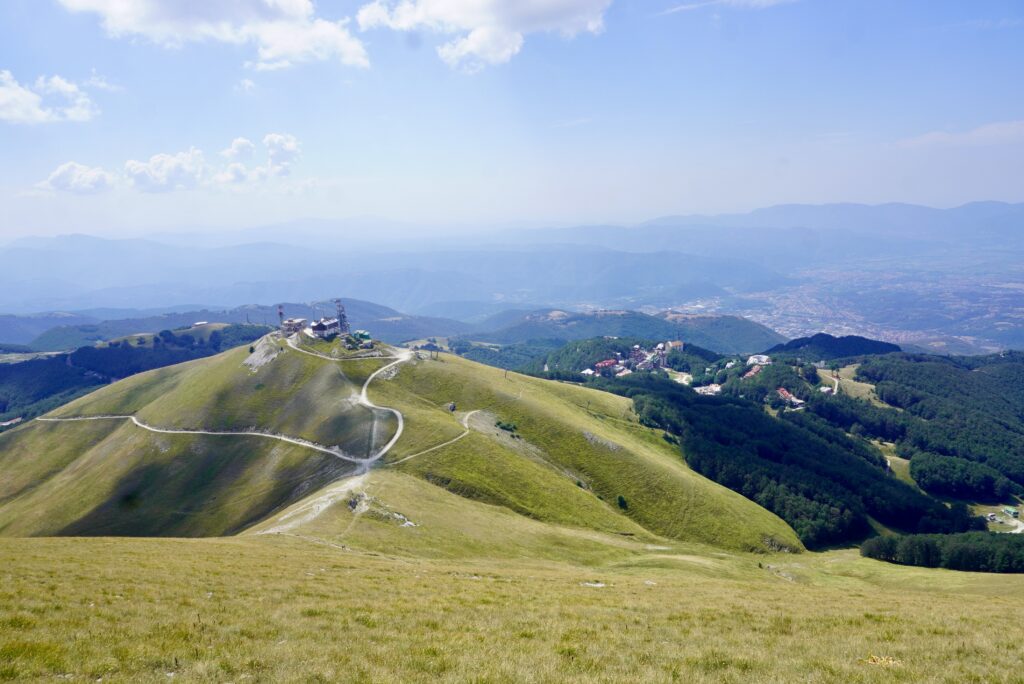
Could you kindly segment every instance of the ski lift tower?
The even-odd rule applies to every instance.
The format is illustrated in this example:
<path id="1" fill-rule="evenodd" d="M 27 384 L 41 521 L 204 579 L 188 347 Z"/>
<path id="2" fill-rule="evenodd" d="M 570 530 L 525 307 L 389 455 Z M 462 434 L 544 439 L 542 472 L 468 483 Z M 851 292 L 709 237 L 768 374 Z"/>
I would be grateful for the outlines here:
<path id="1" fill-rule="evenodd" d="M 345 308 L 340 299 L 335 299 L 334 303 L 336 307 L 337 318 L 339 327 L 339 333 L 342 335 L 348 335 L 350 332 L 350 327 L 347 318 Z"/>

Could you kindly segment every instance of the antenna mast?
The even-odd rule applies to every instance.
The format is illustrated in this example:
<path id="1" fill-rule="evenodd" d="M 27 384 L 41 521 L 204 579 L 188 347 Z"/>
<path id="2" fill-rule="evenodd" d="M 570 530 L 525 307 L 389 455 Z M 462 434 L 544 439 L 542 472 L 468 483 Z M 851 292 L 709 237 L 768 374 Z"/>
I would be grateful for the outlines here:
<path id="1" fill-rule="evenodd" d="M 335 303 L 340 334 L 346 335 L 350 333 L 350 330 L 345 308 L 340 299 L 334 299 L 334 303 Z"/>

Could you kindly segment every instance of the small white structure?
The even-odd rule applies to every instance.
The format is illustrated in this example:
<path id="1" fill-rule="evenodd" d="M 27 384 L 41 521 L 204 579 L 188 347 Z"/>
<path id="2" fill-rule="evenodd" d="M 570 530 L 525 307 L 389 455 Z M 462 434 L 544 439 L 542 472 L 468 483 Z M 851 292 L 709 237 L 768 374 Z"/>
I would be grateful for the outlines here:
<path id="1" fill-rule="evenodd" d="M 746 363 L 746 365 L 750 366 L 755 365 L 760 365 L 762 366 L 771 365 L 772 361 L 768 355 L 761 354 L 757 354 L 749 357 Z"/>
<path id="2" fill-rule="evenodd" d="M 588 376 L 592 376 L 596 374 L 594 370 L 589 368 L 586 369 L 582 371 L 581 370 L 581 375 Z"/>
<path id="3" fill-rule="evenodd" d="M 293 334 L 302 331 L 306 325 L 306 319 L 302 318 L 290 318 L 282 321 L 282 331 L 286 334 Z"/>
<path id="4" fill-rule="evenodd" d="M 722 385 L 715 383 L 708 385 L 694 388 L 694 391 L 699 394 L 707 396 L 712 396 L 720 394 L 722 390 Z"/>
<path id="5" fill-rule="evenodd" d="M 309 331 L 313 336 L 322 339 L 330 338 L 340 333 L 340 324 L 337 318 L 330 319 L 322 318 L 316 321 L 310 326 Z"/>

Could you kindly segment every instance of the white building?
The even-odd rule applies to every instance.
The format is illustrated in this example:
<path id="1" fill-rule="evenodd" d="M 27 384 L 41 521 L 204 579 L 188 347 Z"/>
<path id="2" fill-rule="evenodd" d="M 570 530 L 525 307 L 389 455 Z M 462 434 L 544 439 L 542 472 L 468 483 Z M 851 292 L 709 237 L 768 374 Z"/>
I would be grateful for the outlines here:
<path id="1" fill-rule="evenodd" d="M 747 361 L 747 366 L 758 365 L 764 366 L 766 365 L 770 365 L 772 362 L 771 358 L 767 355 L 761 354 L 757 354 L 749 357 Z"/>
<path id="2" fill-rule="evenodd" d="M 309 331 L 314 337 L 324 339 L 332 337 L 340 333 L 340 324 L 337 318 L 328 319 L 322 318 L 316 321 L 310 326 Z"/>

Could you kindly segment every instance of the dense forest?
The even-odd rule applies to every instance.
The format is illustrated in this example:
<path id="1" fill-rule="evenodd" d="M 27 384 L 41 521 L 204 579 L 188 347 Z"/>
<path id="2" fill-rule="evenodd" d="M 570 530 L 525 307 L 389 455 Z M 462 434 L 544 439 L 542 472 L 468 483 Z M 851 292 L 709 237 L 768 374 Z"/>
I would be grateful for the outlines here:
<path id="1" fill-rule="evenodd" d="M 651 374 L 635 374 L 626 378 L 594 380 L 596 387 L 632 398 L 642 423 L 664 430 L 678 440 L 687 463 L 700 473 L 750 498 L 786 520 L 809 548 L 859 541 L 871 532 L 869 516 L 890 527 L 908 532 L 947 533 L 984 529 L 984 519 L 972 516 L 963 504 L 949 508 L 886 474 L 884 457 L 865 441 L 853 439 L 817 416 L 804 412 L 786 412 L 775 418 L 765 412 L 759 403 L 732 397 L 701 397 L 679 384 Z"/>
<path id="2" fill-rule="evenodd" d="M 1015 573 L 1024 572 L 1024 535 L 976 532 L 961 534 L 941 535 L 880 536 L 866 541 L 861 547 L 862 556 L 899 564 L 956 570 L 1005 573 Z"/>
<path id="3" fill-rule="evenodd" d="M 815 361 L 824 361 L 869 355 L 888 354 L 902 351 L 898 345 L 853 335 L 837 337 L 824 333 L 819 333 L 809 337 L 798 338 L 772 347 L 766 353 L 772 355 L 791 357 L 798 356 L 804 360 Z"/>
<path id="4" fill-rule="evenodd" d="M 210 333 L 206 340 L 187 333 L 163 331 L 152 339 L 138 337 L 98 347 L 83 347 L 69 354 L 62 354 L 10 364 L 0 364 L 0 422 L 20 417 L 28 419 L 47 412 L 106 383 L 144 371 L 211 355 L 256 339 L 269 331 L 265 326 L 231 325 Z"/>
<path id="5" fill-rule="evenodd" d="M 1004 499 L 1008 494 L 1019 493 L 1024 482 L 1024 353 L 1009 352 L 985 357 L 941 357 L 926 355 L 896 354 L 866 359 L 858 368 L 857 378 L 874 384 L 878 398 L 890 406 L 880 406 L 842 395 L 810 403 L 809 410 L 846 431 L 896 443 L 899 455 L 911 459 L 912 474 L 922 488 L 937 494 L 985 501 Z"/>
<path id="6" fill-rule="evenodd" d="M 525 372 L 527 368 L 534 368 L 537 362 L 565 344 L 563 340 L 551 340 L 543 339 L 504 345 L 475 344 L 463 339 L 451 339 L 449 343 L 449 349 L 454 353 L 476 362 L 504 369 L 521 371 Z"/>

